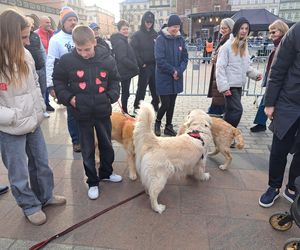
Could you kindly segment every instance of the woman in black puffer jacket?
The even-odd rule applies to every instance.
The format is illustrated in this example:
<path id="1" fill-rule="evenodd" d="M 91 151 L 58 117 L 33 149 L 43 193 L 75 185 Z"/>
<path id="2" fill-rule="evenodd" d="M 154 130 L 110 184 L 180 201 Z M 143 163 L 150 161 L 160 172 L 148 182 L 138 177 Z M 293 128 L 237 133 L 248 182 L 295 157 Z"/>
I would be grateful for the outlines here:
<path id="1" fill-rule="evenodd" d="M 135 76 L 139 73 L 139 70 L 135 54 L 132 48 L 128 42 L 128 37 L 129 23 L 124 20 L 120 20 L 117 25 L 118 31 L 117 33 L 112 34 L 111 39 L 112 46 L 116 61 L 118 70 L 121 77 L 121 81 L 122 93 L 121 98 L 122 108 L 125 113 L 128 113 L 127 105 L 129 96 L 130 96 L 129 90 L 130 86 L 131 78 Z"/>

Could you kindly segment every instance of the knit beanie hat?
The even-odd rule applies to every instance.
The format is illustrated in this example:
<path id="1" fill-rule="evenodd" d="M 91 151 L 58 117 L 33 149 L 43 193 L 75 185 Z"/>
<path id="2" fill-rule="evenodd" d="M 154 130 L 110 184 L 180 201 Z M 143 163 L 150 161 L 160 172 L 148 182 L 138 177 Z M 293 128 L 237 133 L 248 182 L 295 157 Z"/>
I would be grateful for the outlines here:
<path id="1" fill-rule="evenodd" d="M 71 7 L 66 6 L 64 7 L 63 7 L 60 13 L 60 21 L 62 26 L 63 26 L 65 21 L 70 17 L 74 17 L 77 18 L 78 21 L 78 16 L 75 12 Z"/>
<path id="2" fill-rule="evenodd" d="M 222 19 L 220 25 L 220 26 L 224 25 L 230 28 L 231 32 L 233 29 L 233 28 L 235 21 L 234 23 L 233 19 L 229 18 L 224 18 L 226 19 Z"/>
<path id="3" fill-rule="evenodd" d="M 235 38 L 238 34 L 242 25 L 246 23 L 249 25 L 249 29 L 248 36 L 250 32 L 250 24 L 248 20 L 246 18 L 242 17 L 238 19 L 235 23 L 233 27 L 232 32 L 232 33 Z"/>
<path id="4" fill-rule="evenodd" d="M 170 27 L 176 25 L 181 25 L 181 20 L 179 16 L 175 14 L 174 14 L 170 16 L 168 20 L 167 26 Z"/>

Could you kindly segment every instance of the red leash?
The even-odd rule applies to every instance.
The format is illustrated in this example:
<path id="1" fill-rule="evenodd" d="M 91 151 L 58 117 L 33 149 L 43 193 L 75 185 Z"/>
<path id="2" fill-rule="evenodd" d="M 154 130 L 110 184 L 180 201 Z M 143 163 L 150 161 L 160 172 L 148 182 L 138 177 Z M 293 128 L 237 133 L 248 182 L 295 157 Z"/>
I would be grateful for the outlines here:
<path id="1" fill-rule="evenodd" d="M 107 212 L 123 204 L 127 203 L 127 202 L 140 196 L 146 192 L 144 191 L 142 191 L 137 194 L 122 201 L 97 213 L 82 221 L 74 225 L 55 235 L 50 238 L 40 242 L 36 244 L 29 248 L 29 250 L 35 250 L 39 249 L 43 247 L 53 240 L 58 238 L 66 234 L 83 225 L 90 221 Z"/>

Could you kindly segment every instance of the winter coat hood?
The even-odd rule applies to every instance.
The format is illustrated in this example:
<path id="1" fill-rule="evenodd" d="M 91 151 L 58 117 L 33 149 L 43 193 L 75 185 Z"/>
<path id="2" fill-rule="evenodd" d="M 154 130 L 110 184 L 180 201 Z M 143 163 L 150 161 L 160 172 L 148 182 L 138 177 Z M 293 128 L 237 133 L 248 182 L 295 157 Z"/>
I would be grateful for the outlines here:
<path id="1" fill-rule="evenodd" d="M 113 34 L 112 34 L 110 38 L 110 42 L 111 40 L 112 46 L 114 44 L 121 39 L 121 40 L 128 41 L 128 37 L 127 37 L 122 34 L 118 32 Z"/>
<path id="2" fill-rule="evenodd" d="M 180 31 L 177 32 L 175 36 L 171 35 L 168 31 L 168 27 L 164 27 L 161 31 L 161 34 L 167 38 L 170 39 L 174 39 L 181 36 L 181 35 Z"/>
<path id="3" fill-rule="evenodd" d="M 151 26 L 150 31 L 154 30 L 155 17 L 153 13 L 150 11 L 146 11 L 148 12 L 145 12 L 142 18 L 141 23 L 140 30 L 144 31 L 148 31 L 147 30 L 145 26 L 145 21 L 149 20 L 153 21 L 153 25 Z"/>

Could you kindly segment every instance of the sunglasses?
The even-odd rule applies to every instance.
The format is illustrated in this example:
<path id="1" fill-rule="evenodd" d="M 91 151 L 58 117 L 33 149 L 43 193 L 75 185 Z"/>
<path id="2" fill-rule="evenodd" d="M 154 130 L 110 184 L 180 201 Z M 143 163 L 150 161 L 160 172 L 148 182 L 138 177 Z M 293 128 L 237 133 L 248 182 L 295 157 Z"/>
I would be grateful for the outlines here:
<path id="1" fill-rule="evenodd" d="M 268 33 L 274 35 L 277 31 L 271 31 Z"/>

